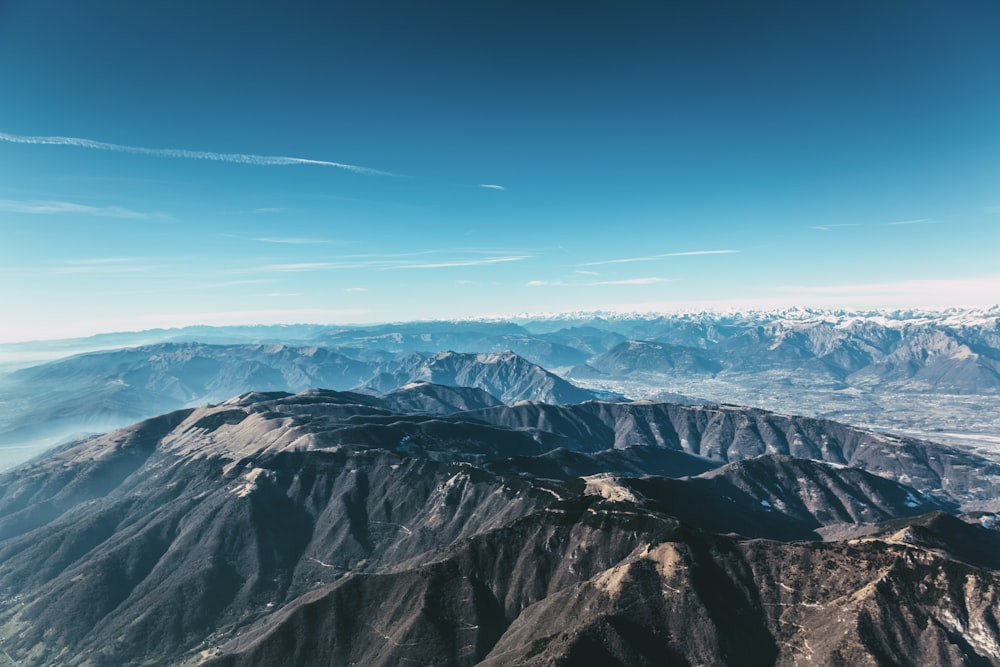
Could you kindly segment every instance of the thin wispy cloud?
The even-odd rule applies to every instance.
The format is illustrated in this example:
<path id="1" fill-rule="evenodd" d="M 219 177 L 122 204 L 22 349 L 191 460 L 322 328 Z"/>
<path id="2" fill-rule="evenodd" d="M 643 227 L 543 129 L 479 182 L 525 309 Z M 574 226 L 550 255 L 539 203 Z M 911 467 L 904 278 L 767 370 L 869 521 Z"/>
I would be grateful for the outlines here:
<path id="1" fill-rule="evenodd" d="M 526 283 L 527 287 L 583 287 L 606 286 L 636 286 L 649 285 L 670 282 L 673 280 L 660 277 L 641 277 L 639 278 L 613 280 L 580 282 L 574 281 L 558 281 L 532 280 Z"/>
<path id="2" fill-rule="evenodd" d="M 394 267 L 387 267 L 387 268 L 410 269 L 428 269 L 479 266 L 522 261 L 532 258 L 529 256 L 506 256 L 504 257 L 491 257 L 448 261 L 435 263 L 413 264 L 405 264 Z"/>
<path id="3" fill-rule="evenodd" d="M 266 265 L 257 269 L 262 272 L 275 273 L 293 273 L 306 272 L 334 268 L 338 268 L 337 263 L 327 262 L 311 262 L 309 263 L 296 263 L 274 264 Z"/>
<path id="4" fill-rule="evenodd" d="M 742 252 L 740 250 L 728 249 L 722 249 L 718 250 L 712 250 L 690 251 L 666 253 L 648 256 L 617 259 L 588 262 L 580 266 L 593 266 L 643 262 L 656 261 L 664 258 L 693 256 L 716 255 L 734 254 Z"/>
<path id="5" fill-rule="evenodd" d="M 596 276 L 600 275 L 599 272 L 592 271 L 586 270 L 576 270 L 575 273 L 581 275 L 592 276 Z"/>
<path id="6" fill-rule="evenodd" d="M 506 187 L 496 184 L 480 184 L 479 187 L 493 190 L 504 191 Z"/>
<path id="7" fill-rule="evenodd" d="M 363 287 L 349 287 L 351 288 L 346 288 L 342 291 L 352 293 L 364 292 L 368 291 L 368 289 Z"/>
<path id="8" fill-rule="evenodd" d="M 424 269 L 438 269 L 494 265 L 531 259 L 534 255 L 524 253 L 520 254 L 498 254 L 503 251 L 469 248 L 461 249 L 436 249 L 407 253 L 385 254 L 369 254 L 329 256 L 322 261 L 283 263 L 274 263 L 272 259 L 258 259 L 250 266 L 232 269 L 231 273 L 289 273 L 336 270 L 374 270 L 378 271 Z"/>
<path id="9" fill-rule="evenodd" d="M 87 274 L 96 275 L 113 274 L 152 273 L 174 267 L 177 260 L 170 258 L 116 257 L 107 257 L 64 261 L 56 262 L 46 266 L 42 270 L 58 274 Z"/>
<path id="10" fill-rule="evenodd" d="M 166 215 L 158 213 L 145 213 L 122 207 L 116 206 L 99 207 L 64 201 L 42 201 L 0 200 L 0 211 L 5 212 L 36 215 L 55 215 L 72 214 L 121 219 L 143 220 L 148 219 L 168 219 Z"/>
<path id="11" fill-rule="evenodd" d="M 821 231 L 829 231 L 840 228 L 860 227 L 861 225 L 857 223 L 843 223 L 839 224 L 819 225 L 812 226 L 809 228 Z"/>
<path id="12" fill-rule="evenodd" d="M 262 207 L 254 209 L 254 213 L 267 214 L 271 214 L 282 213 L 287 209 L 276 207 Z"/>
<path id="13" fill-rule="evenodd" d="M 300 245 L 328 244 L 333 242 L 327 240 L 311 238 L 293 237 L 286 238 L 264 237 L 258 237 L 249 239 L 256 242 L 275 244 Z"/>
<path id="14" fill-rule="evenodd" d="M 664 278 L 654 277 L 646 277 L 644 278 L 624 279 L 620 280 L 598 281 L 590 284 L 595 285 L 648 285 L 668 282 L 668 280 Z"/>
<path id="15" fill-rule="evenodd" d="M 276 166 L 309 165 L 335 168 L 366 175 L 395 176 L 399 175 L 362 166 L 331 161 L 285 156 L 274 156 L 239 153 L 226 153 L 207 151 L 197 151 L 182 149 L 151 148 L 111 143 L 83 138 L 54 136 L 28 136 L 14 135 L 0 132 L 0 141 L 16 144 L 64 146 L 165 158 L 204 160 L 258 166 Z"/>
<path id="16" fill-rule="evenodd" d="M 158 294 L 176 294 L 180 292 L 194 292 L 217 291 L 249 285 L 255 285 L 272 284 L 274 280 L 264 279 L 255 279 L 251 280 L 235 280 L 208 282 L 199 282 L 188 284 L 171 284 L 161 287 L 125 290 L 120 293 L 127 294 L 141 294 L 145 295 Z"/>
<path id="17" fill-rule="evenodd" d="M 898 221 L 894 221 L 886 223 L 887 225 L 892 226 L 914 225 L 919 224 L 932 224 L 932 220 L 925 218 L 923 219 L 919 219 Z"/>

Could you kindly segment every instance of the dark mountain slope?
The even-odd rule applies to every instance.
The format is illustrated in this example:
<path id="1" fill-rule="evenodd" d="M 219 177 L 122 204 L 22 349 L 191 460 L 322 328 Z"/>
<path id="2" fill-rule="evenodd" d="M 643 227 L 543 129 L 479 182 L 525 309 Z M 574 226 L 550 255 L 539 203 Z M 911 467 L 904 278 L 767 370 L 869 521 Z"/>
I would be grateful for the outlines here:
<path id="1" fill-rule="evenodd" d="M 672 656 L 692 662 L 735 664 L 749 654 L 765 664 L 790 664 L 807 649 L 822 663 L 890 660 L 958 665 L 961 657 L 992 660 L 998 636 L 989 611 L 998 599 L 993 561 L 976 553 L 977 536 L 995 535 L 983 527 L 899 521 L 908 514 L 942 506 L 911 489 L 847 468 L 769 455 L 724 466 L 670 445 L 668 424 L 642 424 L 641 418 L 678 407 L 642 405 L 505 406 L 449 415 L 394 413 L 391 399 L 355 393 L 312 390 L 299 394 L 251 392 L 214 406 L 180 411 L 69 447 L 0 476 L 0 626 L 4 652 L 23 665 L 195 664 L 216 655 L 222 664 L 398 664 L 406 659 L 451 664 L 579 664 L 586 656 L 638 665 Z M 886 517 L 898 522 L 860 543 L 804 544 L 747 541 L 708 534 L 714 530 L 782 538 L 815 537 L 819 526 L 849 526 Z M 646 444 L 614 449 L 615 425 L 634 424 Z M 724 408 L 679 430 L 690 441 L 734 409 Z M 645 466 L 664 474 L 702 473 L 683 480 L 640 474 Z M 851 456 L 882 440 L 857 436 Z M 795 427 L 821 441 L 820 428 L 828 423 Z M 502 411 L 517 425 L 530 416 L 535 428 L 505 426 Z M 766 433 L 764 414 L 761 423 L 744 433 Z M 911 645 L 894 637 L 923 637 Z"/>
<path id="2" fill-rule="evenodd" d="M 624 664 L 796 665 L 809 658 L 817 664 L 908 664 L 935 665 L 1000 664 L 1000 642 L 992 611 L 999 602 L 997 573 L 965 565 L 913 546 L 876 541 L 831 544 L 733 540 L 685 529 L 672 521 L 604 502 L 586 506 L 552 508 L 458 546 L 442 561 L 385 575 L 361 575 L 312 593 L 276 614 L 275 618 L 221 648 L 208 665 L 234 667 L 274 665 L 285 660 L 314 664 L 396 664 L 412 660 L 420 664 L 490 665 Z"/>
<path id="3" fill-rule="evenodd" d="M 675 478 L 698 474 L 717 467 L 722 463 L 674 450 L 637 446 L 616 450 L 608 450 L 592 453 L 582 453 L 563 448 L 558 448 L 536 456 L 515 456 L 487 464 L 488 469 L 505 474 L 513 474 L 566 481 L 578 477 L 613 471 L 618 474 L 629 475 L 655 475 Z"/>
<path id="4" fill-rule="evenodd" d="M 363 572 L 410 559 L 466 537 L 505 524 L 554 499 L 553 494 L 512 479 L 506 481 L 469 464 L 440 462 L 352 444 L 302 452 L 304 425 L 276 410 L 285 399 L 250 403 L 243 412 L 232 405 L 173 416 L 178 427 L 149 447 L 151 426 L 112 434 L 35 464 L 26 473 L 0 478 L 4 538 L 0 540 L 0 590 L 26 602 L 6 607 L 0 618 L 8 629 L 7 651 L 65 664 L 123 664 L 169 656 L 203 641 L 212 630 L 224 632 L 261 616 L 319 584 L 332 582 L 349 572 Z M 95 470 L 93 477 L 114 479 L 88 494 L 71 496 L 60 485 L 41 482 L 62 470 Z M 116 457 L 143 458 L 141 465 L 123 469 Z M 367 412 L 363 406 L 344 406 L 359 416 Z"/>
<path id="5" fill-rule="evenodd" d="M 414 382 L 425 382 L 450 386 L 475 387 L 483 390 L 507 404 L 528 399 L 556 404 L 574 403 L 596 399 L 595 393 L 577 387 L 510 351 L 501 353 L 475 354 L 442 352 L 427 358 L 413 357 L 393 370 L 382 372 L 363 387 L 381 394 Z"/>
<path id="6" fill-rule="evenodd" d="M 424 382 L 414 382 L 400 387 L 400 388 L 381 397 L 380 403 L 394 412 L 403 413 L 417 413 L 422 412 L 440 414 L 450 414 L 503 405 L 502 401 L 485 391 L 475 387 L 454 387 Z"/>
<path id="7" fill-rule="evenodd" d="M 474 664 L 486 657 L 508 626 L 511 618 L 553 593 L 603 571 L 632 553 L 647 535 L 663 536 L 676 530 L 676 522 L 663 518 L 627 518 L 592 510 L 589 505 L 577 503 L 531 515 L 507 527 L 459 545 L 447 557 L 415 568 L 384 575 L 354 577 L 304 597 L 276 615 L 277 622 L 263 624 L 220 650 L 223 654 L 235 648 L 240 653 L 207 663 L 211 665 L 269 665 L 289 659 L 305 663 L 393 665 L 412 660 L 419 664 Z"/>
<path id="8" fill-rule="evenodd" d="M 871 523 L 924 514 L 937 510 L 956 510 L 955 504 L 938 501 L 911 488 L 857 469 L 781 456 L 767 455 L 726 465 L 690 478 L 677 480 L 661 477 L 627 478 L 616 476 L 597 476 L 588 478 L 588 488 L 600 493 L 632 496 L 642 505 L 673 516 L 709 532 L 736 534 L 747 537 L 789 540 L 819 539 L 818 528 L 831 525 Z"/>
<path id="9" fill-rule="evenodd" d="M 387 406 L 398 411 L 447 414 L 526 399 L 563 403 L 593 400 L 597 394 L 579 388 L 512 353 L 474 354 L 399 355 L 358 351 L 361 361 L 327 348 L 274 345 L 213 345 L 175 343 L 87 354 L 17 371 L 0 383 L 0 445 L 43 446 L 106 431 L 171 410 L 223 400 L 249 390 L 299 392 L 312 388 L 342 390 L 362 386 L 369 392 L 396 392 Z M 452 390 L 428 387 L 428 383 L 450 386 Z M 481 391 L 459 391 L 462 387 Z"/>
<path id="10" fill-rule="evenodd" d="M 86 354 L 17 371 L 0 385 L 0 397 L 9 407 L 0 420 L 0 443 L 22 443 L 27 441 L 64 438 L 84 432 L 103 432 L 155 415 L 188 406 L 221 401 L 250 390 L 299 392 L 312 387 L 347 390 L 369 379 L 373 367 L 325 348 L 309 347 L 295 348 L 282 345 L 213 345 L 172 343 Z"/>
<path id="11" fill-rule="evenodd" d="M 472 412 L 468 415 L 497 425 L 530 433 L 558 433 L 569 448 L 590 451 L 641 446 L 669 448 L 724 462 L 731 462 L 767 454 L 778 454 L 850 465 L 922 490 L 962 501 L 988 500 L 1000 496 L 1000 467 L 992 461 L 967 452 L 919 440 L 872 432 L 835 422 L 783 415 L 756 409 L 722 405 L 691 406 L 642 402 L 624 403 L 593 402 L 570 406 L 557 406 L 534 403 Z"/>

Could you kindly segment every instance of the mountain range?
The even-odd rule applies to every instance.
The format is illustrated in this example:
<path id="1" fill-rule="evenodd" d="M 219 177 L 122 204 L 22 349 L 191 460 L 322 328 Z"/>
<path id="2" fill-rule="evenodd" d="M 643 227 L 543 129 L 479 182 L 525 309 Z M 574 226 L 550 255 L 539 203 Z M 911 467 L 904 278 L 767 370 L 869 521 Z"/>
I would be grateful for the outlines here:
<path id="1" fill-rule="evenodd" d="M 27 458 L 53 443 L 114 428 L 170 410 L 221 400 L 248 390 L 300 391 L 312 387 L 385 393 L 413 381 L 479 387 L 505 402 L 528 399 L 560 403 L 615 397 L 684 403 L 737 403 L 776 411 L 825 418 L 961 445 L 990 448 L 1000 443 L 1000 308 L 982 311 L 838 313 L 802 310 L 722 314 L 698 313 L 671 316 L 579 315 L 500 321 L 420 322 L 360 327 L 283 326 L 261 327 L 206 327 L 104 335 L 84 340 L 0 345 L 0 360 L 18 368 L 0 376 L 0 449 L 6 448 L 0 466 Z M 87 349 L 96 351 L 33 365 L 27 360 Z"/>
<path id="2" fill-rule="evenodd" d="M 4 445 L 36 445 L 36 449 L 10 450 L 8 456 L 25 458 L 38 449 L 83 435 L 103 432 L 174 409 L 221 401 L 249 390 L 298 392 L 312 387 L 385 393 L 416 382 L 477 388 L 486 393 L 461 408 L 527 400 L 561 403 L 586 401 L 609 393 L 584 390 L 510 352 L 491 354 L 355 352 L 356 359 L 330 348 L 289 346 L 281 344 L 211 345 L 196 343 L 165 343 L 134 348 L 88 353 L 14 371 L 0 382 L 0 455 Z"/>
<path id="3" fill-rule="evenodd" d="M 796 664 L 808 654 L 821 664 L 999 664 L 1000 636 L 996 627 L 998 518 L 982 509 L 997 502 L 998 465 L 965 452 L 923 441 L 886 436 L 832 423 L 733 407 L 591 402 L 561 406 L 531 402 L 453 411 L 484 396 L 479 389 L 413 384 L 385 397 L 327 390 L 248 393 L 212 406 L 179 410 L 51 452 L 0 476 L 0 633 L 7 656 L 19 664 L 138 665 L 398 664 L 408 659 L 427 664 L 660 664 L 664 661 L 740 664 Z"/>
<path id="4" fill-rule="evenodd" d="M 1000 665 L 1000 580 L 1000 438 L 1000 309 L 973 312 L 852 314 L 803 311 L 659 317 L 578 315 L 499 322 L 426 322 L 364 327 L 293 326 L 159 331 L 0 348 L 10 362 L 0 381 L 0 467 L 0 525 L 0 658 L 21 665 L 267 665 L 292 664 L 591 665 L 715 664 L 722 665 Z"/>

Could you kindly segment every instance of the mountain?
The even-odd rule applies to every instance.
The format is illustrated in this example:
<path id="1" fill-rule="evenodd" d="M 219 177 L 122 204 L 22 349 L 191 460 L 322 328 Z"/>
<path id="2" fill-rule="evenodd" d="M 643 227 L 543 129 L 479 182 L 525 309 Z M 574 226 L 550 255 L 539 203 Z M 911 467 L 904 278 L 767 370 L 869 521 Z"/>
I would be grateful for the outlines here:
<path id="1" fill-rule="evenodd" d="M 726 374 L 750 380 L 753 375 L 781 371 L 816 384 L 839 382 L 868 389 L 885 389 L 950 393 L 999 393 L 1000 384 L 1000 311 L 990 311 L 979 316 L 889 317 L 884 314 L 781 313 L 722 316 L 661 317 L 645 321 L 627 320 L 603 325 L 614 331 L 626 331 L 637 335 L 608 350 L 592 355 L 586 365 L 608 376 L 621 378 L 638 374 Z"/>
<path id="2" fill-rule="evenodd" d="M 628 403 L 595 402 L 566 406 L 533 403 L 469 412 L 470 417 L 540 438 L 544 434 L 568 448 L 589 451 L 635 447 L 666 448 L 721 462 L 733 462 L 768 454 L 784 455 L 859 468 L 958 502 L 971 504 L 1000 497 L 1000 467 L 993 460 L 962 450 L 916 439 L 879 433 L 834 422 L 786 415 L 740 406 L 659 404 L 640 401 Z"/>
<path id="3" fill-rule="evenodd" d="M 91 353 L 17 370 L 0 383 L 0 455 L 4 446 L 18 446 L 10 456 L 22 454 L 25 461 L 32 445 L 40 450 L 63 440 L 106 431 L 171 410 L 222 401 L 250 390 L 299 392 L 311 388 L 343 390 L 359 387 L 382 394 L 408 385 L 410 391 L 394 395 L 397 408 L 411 411 L 423 408 L 433 412 L 458 411 L 529 399 L 560 403 L 593 400 L 599 394 L 579 388 L 512 353 L 480 354 L 439 353 L 430 357 L 416 353 L 406 355 L 374 350 L 348 352 L 320 347 L 298 347 L 283 345 L 210 345 L 195 343 L 169 343 Z M 490 394 L 420 388 L 420 383 L 475 388 Z"/>
<path id="4" fill-rule="evenodd" d="M 740 540 L 692 531 L 667 518 L 633 516 L 625 507 L 600 504 L 531 515 L 507 528 L 471 539 L 433 563 L 383 574 L 362 575 L 320 588 L 234 640 L 210 650 L 207 665 L 235 667 L 296 663 L 391 665 L 411 660 L 422 664 L 493 665 L 647 665 L 680 664 L 745 665 L 853 664 L 997 665 L 1000 644 L 992 613 L 999 602 L 997 573 L 951 559 L 939 552 L 900 542 L 873 540 L 857 543 L 786 543 L 763 540 Z"/>
<path id="5" fill-rule="evenodd" d="M 835 424 L 735 408 L 588 403 L 568 407 L 525 403 L 451 413 L 460 401 L 490 400 L 477 390 L 417 385 L 388 396 L 321 390 L 247 393 L 213 406 L 183 409 L 58 450 L 0 476 L 0 625 L 6 657 L 23 665 L 142 665 L 398 664 L 405 660 L 447 664 L 660 664 L 664 659 L 717 664 L 792 664 L 808 653 L 821 663 L 1000 664 L 1000 639 L 991 613 L 998 602 L 997 531 L 941 514 L 967 498 L 1000 497 L 990 484 L 930 478 L 937 486 L 922 488 L 864 470 L 765 452 L 781 433 L 796 453 L 867 462 L 890 455 L 940 461 L 944 478 L 966 465 L 993 466 L 931 443 L 897 440 Z M 821 529 L 861 530 L 867 526 L 864 540 L 820 542 Z M 628 422 L 639 436 L 632 442 L 623 430 Z"/>
<path id="6" fill-rule="evenodd" d="M 456 321 L 452 322 L 422 322 L 391 324 L 368 327 L 347 327 L 327 332 L 317 339 L 321 344 L 331 347 L 381 349 L 398 353 L 416 353 L 431 354 L 446 350 L 464 353 L 498 353 L 512 351 L 533 363 L 547 367 L 572 366 L 583 362 L 589 354 L 586 350 L 573 345 L 574 340 L 562 341 L 559 336 L 544 336 L 534 335 L 521 326 L 511 322 L 497 322 Z"/>
<path id="7" fill-rule="evenodd" d="M 352 359 L 332 350 L 316 347 L 295 348 L 283 345 L 244 345 L 226 346 L 191 343 L 170 343 L 91 353 L 18 370 L 0 382 L 0 402 L 5 409 L 0 421 L 0 444 L 22 444 L 35 441 L 53 442 L 82 433 L 102 432 L 181 407 L 219 401 L 249 390 L 298 392 L 311 387 L 347 389 L 366 381 L 372 372 L 370 364 Z"/>
<path id="8" fill-rule="evenodd" d="M 486 391 L 475 387 L 455 386 L 448 386 L 426 382 L 412 382 L 382 396 L 381 404 L 394 412 L 413 413 L 451 414 L 504 405 L 501 401 Z"/>
<path id="9" fill-rule="evenodd" d="M 474 387 L 484 390 L 506 403 L 529 400 L 558 404 L 572 403 L 594 400 L 598 395 L 593 392 L 579 388 L 510 351 L 499 353 L 469 354 L 445 351 L 426 358 L 412 354 L 402 363 L 394 364 L 396 370 L 380 373 L 362 387 L 380 393 L 415 382 L 425 382 L 450 386 Z"/>
<path id="10" fill-rule="evenodd" d="M 90 339 L 0 345 L 0 371 L 77 350 L 137 345 L 283 344 L 290 349 L 326 348 L 372 369 L 352 384 L 345 381 L 358 373 L 317 379 L 307 386 L 345 389 L 369 382 L 380 391 L 390 391 L 408 382 L 431 380 L 405 374 L 407 358 L 420 362 L 442 352 L 501 354 L 508 350 L 605 398 L 611 395 L 682 402 L 733 402 L 770 410 L 828 418 L 962 445 L 995 446 L 1000 443 L 1000 307 L 979 310 L 846 312 L 795 309 L 720 313 L 698 312 L 663 315 L 588 313 L 482 321 L 417 322 L 361 326 L 196 327 L 98 336 Z M 143 401 L 157 404 L 156 411 L 127 411 L 127 419 L 113 422 L 99 415 L 120 410 L 135 398 L 102 389 L 87 396 L 103 395 L 104 405 L 92 405 L 83 412 L 99 414 L 92 423 L 59 435 L 63 437 L 85 431 L 99 431 L 197 401 L 165 403 L 151 396 Z M 32 400 L 23 399 L 25 383 L 16 381 L 6 392 L 0 376 L 0 413 L 14 419 Z M 229 394 L 255 389 L 300 391 L 306 387 L 291 380 L 285 384 L 229 385 Z M 267 359 L 256 359 L 282 376 L 285 372 Z M 35 414 L 28 424 L 48 422 L 48 416 Z M 226 387 L 220 387 L 210 400 L 224 400 Z M 60 382 L 52 376 L 44 387 L 58 390 Z M 58 412 L 75 409 L 67 403 Z M 261 382 L 272 373 L 262 371 Z"/>
<path id="11" fill-rule="evenodd" d="M 955 503 L 936 499 L 913 488 L 858 469 L 783 456 L 766 455 L 729 464 L 680 481 L 659 477 L 633 479 L 620 477 L 606 477 L 598 480 L 601 484 L 631 495 L 645 505 L 714 533 L 737 534 L 748 537 L 787 540 L 818 539 L 820 528 L 844 524 L 868 524 L 887 521 L 894 518 L 919 515 L 938 510 L 956 510 Z"/>
<path id="12" fill-rule="evenodd" d="M 845 312 L 790 309 L 765 312 L 687 313 L 672 315 L 587 314 L 519 320 L 525 328 L 539 334 L 585 327 L 624 336 L 618 347 L 593 352 L 586 362 L 564 372 L 580 386 L 655 400 L 668 396 L 697 397 L 700 402 L 733 402 L 773 410 L 829 418 L 944 441 L 951 444 L 993 447 L 1000 441 L 1000 386 L 1000 306 L 983 310 Z"/>
<path id="13" fill-rule="evenodd" d="M 634 373 L 654 373 L 682 375 L 712 375 L 722 370 L 722 364 L 708 358 L 696 349 L 648 341 L 626 341 L 591 359 L 586 366 L 573 368 L 568 374 L 571 378 L 580 375 L 585 378 L 588 370 L 593 370 L 602 375 L 617 377 L 630 375 Z"/>

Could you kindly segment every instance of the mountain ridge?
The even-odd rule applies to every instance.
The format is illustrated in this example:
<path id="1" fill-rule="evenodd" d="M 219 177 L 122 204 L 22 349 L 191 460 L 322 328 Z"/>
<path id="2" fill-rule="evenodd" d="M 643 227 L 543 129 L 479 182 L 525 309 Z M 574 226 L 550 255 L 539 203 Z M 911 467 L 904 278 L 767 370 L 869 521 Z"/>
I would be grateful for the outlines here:
<path id="1" fill-rule="evenodd" d="M 784 646 L 814 646 L 818 623 L 834 623 L 847 634 L 828 654 L 925 659 L 930 648 L 946 646 L 952 615 L 979 628 L 996 589 L 996 572 L 987 568 L 990 529 L 978 524 L 959 529 L 921 523 L 920 513 L 956 509 L 953 488 L 938 488 L 938 498 L 850 467 L 767 454 L 764 440 L 712 461 L 654 439 L 617 448 L 603 436 L 561 429 L 584 416 L 633 420 L 665 414 L 701 414 L 688 428 L 718 428 L 741 416 L 768 423 L 761 411 L 596 403 L 561 406 L 523 403 L 449 414 L 393 411 L 391 397 L 310 389 L 304 393 L 249 392 L 215 405 L 173 412 L 61 450 L 0 476 L 0 620 L 6 652 L 24 664 L 115 665 L 146 663 L 244 665 L 274 664 L 277 656 L 382 664 L 443 657 L 453 664 L 553 664 L 591 654 L 640 665 L 662 654 L 733 663 L 748 650 L 789 665 Z M 834 564 L 859 603 L 843 622 L 801 606 L 784 620 L 804 628 L 796 635 L 767 605 L 789 604 L 782 584 L 814 599 L 833 600 L 833 582 L 813 581 L 810 559 Z M 906 614 L 878 617 L 880 595 L 895 595 L 936 629 L 914 649 L 848 630 L 861 618 L 877 632 L 915 632 Z M 818 542 L 820 526 L 853 530 L 886 519 L 890 535 L 861 542 Z M 921 593 L 943 570 L 950 586 L 971 581 L 976 593 L 947 601 Z M 980 646 L 960 646 L 938 665 L 987 656 L 1000 637 L 986 630 Z M 693 619 L 709 630 L 694 644 L 680 641 Z M 735 502 L 740 509 L 720 524 L 716 508 Z M 875 435 L 857 440 L 855 451 L 884 442 Z M 635 475 L 648 462 L 660 466 L 659 475 Z M 821 422 L 800 427 L 803 434 L 832 425 Z M 751 628 L 739 625 L 742 613 L 756 615 Z M 881 590 L 876 584 L 888 573 L 897 573 Z M 920 574 L 906 581 L 898 574 L 908 569 Z M 538 422 L 539 410 L 559 418 Z"/>

